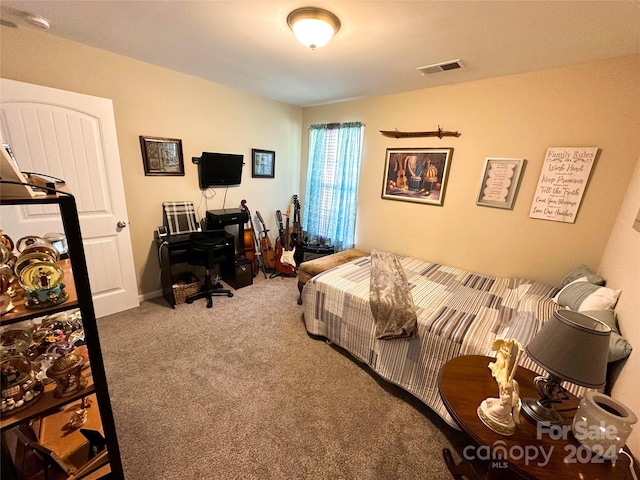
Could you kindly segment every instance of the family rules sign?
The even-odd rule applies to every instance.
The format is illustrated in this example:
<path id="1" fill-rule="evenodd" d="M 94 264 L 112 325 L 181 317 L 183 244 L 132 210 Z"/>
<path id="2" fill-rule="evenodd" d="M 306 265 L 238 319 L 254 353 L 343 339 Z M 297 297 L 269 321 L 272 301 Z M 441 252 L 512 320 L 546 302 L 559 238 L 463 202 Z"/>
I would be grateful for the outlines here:
<path id="1" fill-rule="evenodd" d="M 598 151 L 598 147 L 552 147 L 547 150 L 529 215 L 532 218 L 556 221 L 567 223 L 574 223 Z"/>

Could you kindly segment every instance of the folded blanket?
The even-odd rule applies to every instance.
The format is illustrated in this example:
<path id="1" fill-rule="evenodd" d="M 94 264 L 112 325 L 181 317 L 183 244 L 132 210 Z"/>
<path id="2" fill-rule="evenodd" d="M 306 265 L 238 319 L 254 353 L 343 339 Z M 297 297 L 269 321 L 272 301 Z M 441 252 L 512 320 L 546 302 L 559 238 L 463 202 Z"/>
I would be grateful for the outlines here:
<path id="1" fill-rule="evenodd" d="M 370 308 L 375 321 L 375 335 L 377 339 L 388 339 L 410 337 L 417 333 L 417 316 L 413 300 L 403 268 L 395 253 L 379 251 L 374 249 L 371 253 L 370 299 Z"/>

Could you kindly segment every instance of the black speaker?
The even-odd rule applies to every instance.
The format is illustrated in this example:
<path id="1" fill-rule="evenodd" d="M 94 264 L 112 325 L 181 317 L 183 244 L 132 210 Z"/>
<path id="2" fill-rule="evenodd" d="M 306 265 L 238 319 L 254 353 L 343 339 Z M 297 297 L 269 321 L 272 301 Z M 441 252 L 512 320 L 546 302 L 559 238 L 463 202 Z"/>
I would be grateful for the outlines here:
<path id="1" fill-rule="evenodd" d="M 253 284 L 252 266 L 252 262 L 244 257 L 240 257 L 235 260 L 234 270 L 228 278 L 224 278 L 225 282 L 237 290 L 238 289 Z"/>
<path id="2" fill-rule="evenodd" d="M 315 245 L 306 245 L 304 251 L 304 256 L 303 261 L 308 261 L 317 258 L 335 253 L 334 247 Z"/>

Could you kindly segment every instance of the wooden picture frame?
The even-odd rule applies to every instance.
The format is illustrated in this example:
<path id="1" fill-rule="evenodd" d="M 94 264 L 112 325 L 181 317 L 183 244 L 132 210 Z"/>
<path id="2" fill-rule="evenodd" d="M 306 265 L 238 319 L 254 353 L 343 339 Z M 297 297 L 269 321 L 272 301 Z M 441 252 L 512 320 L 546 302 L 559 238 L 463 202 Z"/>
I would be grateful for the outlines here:
<path id="1" fill-rule="evenodd" d="M 256 149 L 252 149 L 252 178 L 275 178 L 275 151 Z"/>
<path id="2" fill-rule="evenodd" d="M 139 136 L 140 140 L 145 176 L 184 176 L 184 165 L 181 139 L 145 136 Z"/>
<path id="3" fill-rule="evenodd" d="M 382 198 L 387 199 L 443 206 L 444 198 L 453 151 L 453 148 L 387 148 L 382 189 Z"/>
<path id="4" fill-rule="evenodd" d="M 512 209 L 513 207 L 526 161 L 525 159 L 509 158 L 498 158 L 486 157 L 480 187 L 476 201 L 476 205 L 507 209 Z"/>

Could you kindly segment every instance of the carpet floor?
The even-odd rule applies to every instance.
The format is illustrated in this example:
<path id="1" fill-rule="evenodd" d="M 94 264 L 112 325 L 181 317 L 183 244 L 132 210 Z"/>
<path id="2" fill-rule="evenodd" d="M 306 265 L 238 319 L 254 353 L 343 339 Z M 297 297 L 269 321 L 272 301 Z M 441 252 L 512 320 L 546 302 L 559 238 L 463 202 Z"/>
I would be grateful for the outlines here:
<path id="1" fill-rule="evenodd" d="M 341 350 L 307 334 L 294 278 L 265 279 L 260 273 L 252 285 L 234 291 L 234 298 L 214 297 L 213 308 L 207 309 L 203 300 L 170 308 L 163 298 L 143 302 L 139 308 L 98 319 L 100 339 L 125 475 L 128 480 L 241 479 L 452 479 L 442 459 L 442 448 L 460 451 L 468 441 L 415 398 L 378 377 Z"/>

